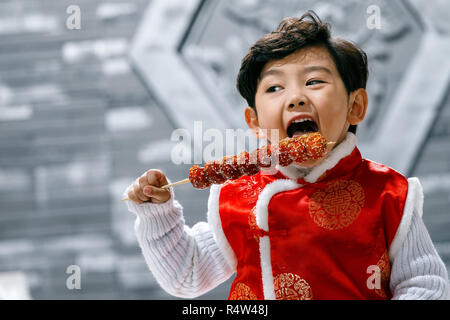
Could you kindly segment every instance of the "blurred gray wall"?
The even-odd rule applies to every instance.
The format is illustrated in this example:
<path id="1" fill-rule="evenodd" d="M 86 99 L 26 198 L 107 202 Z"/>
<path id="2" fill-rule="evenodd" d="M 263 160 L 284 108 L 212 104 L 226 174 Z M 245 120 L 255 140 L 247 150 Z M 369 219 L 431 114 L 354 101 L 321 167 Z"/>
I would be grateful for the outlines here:
<path id="1" fill-rule="evenodd" d="M 307 9 L 314 9 L 322 19 L 331 22 L 334 34 L 359 43 L 369 54 L 370 78 L 368 85 L 369 111 L 366 122 L 359 127 L 358 138 L 364 156 L 390 165 L 408 176 L 418 176 L 423 183 L 425 194 L 424 220 L 437 249 L 448 267 L 450 263 L 450 72 L 449 64 L 450 26 L 447 20 L 450 4 L 446 1 L 433 0 L 429 2 L 417 0 L 381 1 L 279 1 L 162 0 L 106 1 L 101 0 L 51 1 L 8 0 L 0 2 L 0 275 L 22 274 L 32 299 L 172 299 L 158 285 L 147 268 L 136 241 L 133 228 L 134 217 L 120 200 L 123 191 L 138 175 L 151 168 L 160 168 L 173 181 L 185 178 L 190 165 L 174 165 L 170 156 L 174 143 L 169 140 L 174 129 L 181 128 L 192 130 L 194 120 L 202 120 L 205 128 L 245 128 L 243 117 L 244 100 L 235 91 L 235 79 L 242 57 L 252 43 L 265 33 L 274 29 L 283 16 L 298 16 Z M 207 191 L 198 191 L 186 185 L 175 188 L 177 198 L 185 210 L 186 224 L 191 225 L 206 218 Z M 67 289 L 67 268 L 72 265 L 80 266 L 81 289 Z M 367 7 L 375 5 L 381 9 L 381 29 L 367 28 Z M 69 29 L 66 23 L 70 14 L 65 10 L 72 5 L 77 5 L 81 11 L 80 29 Z M 200 298 L 209 299 L 225 299 L 231 280 Z"/>

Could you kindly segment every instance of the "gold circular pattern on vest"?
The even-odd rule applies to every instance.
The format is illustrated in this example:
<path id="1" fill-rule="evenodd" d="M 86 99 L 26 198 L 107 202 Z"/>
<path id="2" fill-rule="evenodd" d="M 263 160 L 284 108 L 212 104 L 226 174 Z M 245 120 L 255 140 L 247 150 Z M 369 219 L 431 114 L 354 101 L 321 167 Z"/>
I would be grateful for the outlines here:
<path id="1" fill-rule="evenodd" d="M 243 283 L 239 282 L 235 285 L 233 292 L 230 295 L 230 300 L 257 300 L 256 296 L 250 288 L 250 287 Z"/>
<path id="2" fill-rule="evenodd" d="M 292 273 L 283 273 L 277 275 L 274 279 L 275 298 L 278 300 L 312 300 L 313 296 L 311 288 L 309 284 L 303 279 L 299 275 Z"/>
<path id="3" fill-rule="evenodd" d="M 381 275 L 381 288 L 379 289 L 375 289 L 375 292 L 380 296 L 387 299 L 387 295 L 386 290 L 389 290 L 390 268 L 390 264 L 388 255 L 387 251 L 385 251 L 377 263 L 378 268 L 379 267 Z"/>
<path id="4" fill-rule="evenodd" d="M 309 213 L 314 222 L 319 226 L 329 230 L 336 230 L 344 228 L 348 226 L 354 222 L 360 213 L 364 205 L 365 197 L 364 190 L 358 182 L 351 180 L 337 180 L 327 184 L 326 188 L 315 192 L 310 199 L 309 206 Z"/>

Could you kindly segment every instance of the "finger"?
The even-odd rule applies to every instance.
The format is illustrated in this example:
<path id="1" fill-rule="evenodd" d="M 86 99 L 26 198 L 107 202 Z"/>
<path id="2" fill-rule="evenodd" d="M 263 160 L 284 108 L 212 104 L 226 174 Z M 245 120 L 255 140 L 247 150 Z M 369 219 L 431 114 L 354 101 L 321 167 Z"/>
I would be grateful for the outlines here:
<path id="1" fill-rule="evenodd" d="M 167 180 L 163 172 L 157 169 L 148 170 L 146 175 L 148 184 L 160 187 L 161 186 L 167 184 Z"/>
<path id="2" fill-rule="evenodd" d="M 143 188 L 141 188 L 139 181 L 139 179 L 135 181 L 134 188 L 134 192 L 137 197 L 142 201 L 144 202 L 149 200 L 149 199 L 143 192 Z"/>
<path id="3" fill-rule="evenodd" d="M 154 186 L 147 186 L 144 188 L 144 192 L 151 197 L 153 203 L 159 203 L 167 201 L 170 197 L 170 191 L 166 189 L 162 189 Z"/>
<path id="4" fill-rule="evenodd" d="M 132 201 L 138 204 L 144 203 L 135 195 L 134 191 L 130 191 L 128 194 L 128 198 Z"/>
<path id="5" fill-rule="evenodd" d="M 152 185 L 156 185 L 157 183 L 157 174 L 155 169 L 151 169 L 153 170 L 149 170 L 142 176 L 146 176 L 145 177 L 147 184 Z"/>
<path id="6" fill-rule="evenodd" d="M 148 185 L 147 178 L 145 174 L 142 175 L 142 176 L 137 179 L 137 180 L 139 184 L 140 189 L 142 189 L 146 186 Z"/>
<path id="7" fill-rule="evenodd" d="M 158 176 L 158 186 L 161 187 L 168 184 L 168 182 L 166 176 L 161 172 Z"/>

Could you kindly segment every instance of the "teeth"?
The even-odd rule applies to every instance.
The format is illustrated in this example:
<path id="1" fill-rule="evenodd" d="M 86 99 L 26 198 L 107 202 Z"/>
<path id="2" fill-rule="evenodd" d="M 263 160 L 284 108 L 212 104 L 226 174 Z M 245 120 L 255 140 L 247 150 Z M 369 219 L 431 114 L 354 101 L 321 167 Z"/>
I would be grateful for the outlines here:
<path id="1" fill-rule="evenodd" d="M 313 120 L 308 118 L 305 118 L 301 119 L 297 119 L 291 122 L 294 123 L 299 123 L 307 121 L 313 121 Z"/>

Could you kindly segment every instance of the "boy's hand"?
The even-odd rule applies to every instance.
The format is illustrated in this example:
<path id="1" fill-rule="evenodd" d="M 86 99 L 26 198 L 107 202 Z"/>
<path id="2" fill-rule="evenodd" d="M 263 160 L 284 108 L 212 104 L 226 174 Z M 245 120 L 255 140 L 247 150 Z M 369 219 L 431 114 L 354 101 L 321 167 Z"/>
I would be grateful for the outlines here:
<path id="1" fill-rule="evenodd" d="M 159 187 L 163 186 L 168 184 L 167 180 L 165 176 L 160 170 L 154 169 L 150 169 L 139 177 L 135 181 L 132 187 L 128 193 L 128 198 L 138 204 L 141 204 L 145 202 L 160 203 L 165 202 L 170 199 L 170 193 L 169 189 L 163 189 Z"/>

